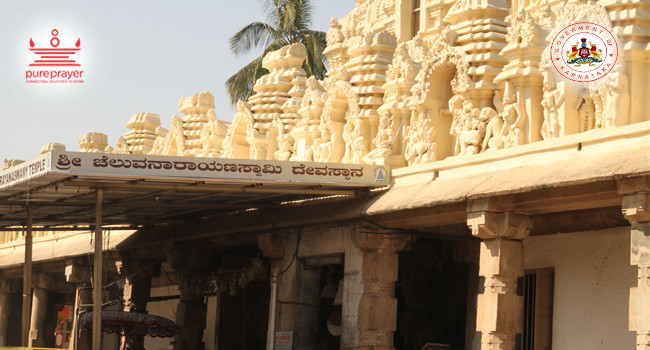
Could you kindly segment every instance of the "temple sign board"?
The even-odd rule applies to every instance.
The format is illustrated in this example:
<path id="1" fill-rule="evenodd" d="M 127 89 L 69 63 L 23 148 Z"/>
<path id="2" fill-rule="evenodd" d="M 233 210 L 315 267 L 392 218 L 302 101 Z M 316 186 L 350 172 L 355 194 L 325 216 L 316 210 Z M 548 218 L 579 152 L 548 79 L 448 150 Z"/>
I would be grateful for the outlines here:
<path id="1" fill-rule="evenodd" d="M 78 175 L 95 175 L 105 177 L 135 176 L 145 179 L 195 178 L 207 183 L 220 181 L 257 184 L 267 182 L 279 183 L 320 184 L 333 184 L 339 186 L 361 186 L 380 187 L 390 185 L 389 168 L 381 165 L 347 164 L 333 164 L 309 162 L 294 162 L 263 160 L 218 159 L 212 158 L 162 156 L 145 155 L 115 154 L 52 151 L 0 173 L 0 190 L 21 183 L 48 173 Z"/>

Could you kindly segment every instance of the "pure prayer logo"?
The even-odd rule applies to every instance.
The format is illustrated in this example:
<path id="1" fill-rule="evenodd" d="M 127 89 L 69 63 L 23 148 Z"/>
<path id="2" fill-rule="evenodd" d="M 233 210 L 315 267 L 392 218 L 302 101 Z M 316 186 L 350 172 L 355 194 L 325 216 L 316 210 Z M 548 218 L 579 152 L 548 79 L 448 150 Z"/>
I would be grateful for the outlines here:
<path id="1" fill-rule="evenodd" d="M 551 46 L 551 59 L 557 71 L 567 79 L 579 82 L 587 82 L 597 80 L 603 77 L 613 69 L 618 57 L 618 49 L 617 42 L 612 33 L 602 26 L 594 23 L 580 22 L 566 27 L 556 35 Z"/>
<path id="2" fill-rule="evenodd" d="M 80 67 L 82 66 L 70 57 L 80 51 L 81 42 L 79 37 L 73 47 L 60 47 L 61 41 L 59 38 L 59 32 L 56 28 L 51 31 L 52 37 L 49 43 L 51 47 L 37 47 L 31 37 L 28 45 L 30 46 L 29 50 L 41 57 L 28 66 L 33 68 L 26 70 L 26 83 L 48 83 L 52 84 L 59 83 L 84 83 L 83 76 L 84 71 L 72 67 Z"/>

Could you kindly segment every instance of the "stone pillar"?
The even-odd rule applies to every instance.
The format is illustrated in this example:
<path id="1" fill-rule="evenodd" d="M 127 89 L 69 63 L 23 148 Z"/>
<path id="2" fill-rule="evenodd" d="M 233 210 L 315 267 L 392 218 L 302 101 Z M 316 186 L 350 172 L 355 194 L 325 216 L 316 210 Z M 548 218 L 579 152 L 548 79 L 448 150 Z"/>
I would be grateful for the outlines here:
<path id="1" fill-rule="evenodd" d="M 630 287 L 629 310 L 629 327 L 630 331 L 636 332 L 636 350 L 650 350 L 650 201 L 649 178 L 619 182 L 619 193 L 623 195 L 622 206 L 622 212 L 631 225 L 630 261 L 632 265 L 638 266 L 637 285 Z"/>
<path id="2" fill-rule="evenodd" d="M 318 315 L 320 298 L 320 270 L 316 269 L 312 270 L 305 269 L 303 262 L 299 261 L 297 256 L 298 238 L 299 233 L 282 234 L 274 234 L 269 233 L 258 236 L 258 243 L 265 256 L 271 260 L 271 270 L 276 267 L 279 272 L 284 272 L 278 278 L 276 315 L 275 330 L 281 330 L 294 331 L 294 340 L 293 347 L 298 350 L 314 348 L 318 334 Z"/>
<path id="3" fill-rule="evenodd" d="M 357 349 L 375 350 L 380 349 L 393 349 L 393 338 L 397 322 L 397 301 L 395 297 L 395 283 L 398 278 L 398 251 L 403 250 L 411 240 L 411 235 L 392 235 L 360 233 L 354 232 L 353 237 L 354 245 L 359 248 L 362 256 L 361 266 L 363 290 L 359 300 L 357 315 L 357 326 L 359 333 L 359 341 Z M 346 323 L 349 316 L 345 311 L 346 307 L 344 306 L 344 317 Z M 344 298 L 344 304 L 352 300 Z M 347 291 L 352 289 L 348 282 Z M 346 288 L 344 280 L 344 292 Z"/>
<path id="4" fill-rule="evenodd" d="M 90 274 L 88 266 L 80 265 L 76 265 L 69 261 L 65 269 L 66 281 L 70 283 L 76 283 L 75 302 L 73 313 L 74 314 L 73 323 L 73 327 L 74 333 L 71 338 L 70 345 L 70 349 L 85 350 L 90 350 L 92 346 L 92 332 L 80 326 L 80 310 L 92 310 L 87 307 L 80 305 L 91 305 L 93 301 L 92 290 L 90 283 Z"/>
<path id="5" fill-rule="evenodd" d="M 7 334 L 8 326 L 9 314 L 11 310 L 11 304 L 9 300 L 9 293 L 2 291 L 0 294 L 0 346 L 6 346 Z"/>
<path id="6" fill-rule="evenodd" d="M 124 259 L 118 266 L 118 273 L 126 276 L 123 294 L 124 311 L 129 311 L 143 313 L 147 313 L 146 308 L 150 296 L 151 288 L 151 282 L 152 268 L 146 268 L 153 263 L 149 260 L 129 259 Z M 132 336 L 128 337 L 122 337 L 121 342 L 121 348 L 124 347 L 126 341 L 126 349 L 139 350 L 144 349 L 144 336 Z"/>
<path id="7" fill-rule="evenodd" d="M 33 288 L 32 304 L 32 308 L 30 324 L 30 329 L 28 341 L 28 347 L 38 347 L 45 346 L 42 340 L 44 331 L 44 323 L 47 312 L 48 300 L 48 293 L 45 289 L 39 288 Z"/>
<path id="8" fill-rule="evenodd" d="M 210 269 L 212 265 L 212 253 L 208 251 L 203 251 L 195 249 L 185 249 L 175 251 L 175 259 L 180 292 L 180 298 L 176 314 L 176 322 L 179 327 L 175 339 L 175 350 L 205 350 L 205 345 L 202 339 L 206 323 L 206 318 L 207 306 L 205 302 L 205 293 L 208 286 L 210 275 Z"/>
<path id="9" fill-rule="evenodd" d="M 472 231 L 472 235 L 482 239 L 480 253 L 479 274 L 484 280 L 484 288 L 479 287 L 479 293 L 477 301 L 477 332 L 480 332 L 481 342 L 481 350 L 515 350 L 518 337 L 523 333 L 523 295 L 519 294 L 517 288 L 518 280 L 524 276 L 524 249 L 521 240 L 527 237 L 532 226 L 532 222 L 529 217 L 508 211 L 500 211 L 492 206 L 488 200 L 481 200 L 468 202 L 468 216 L 467 223 Z"/>
<path id="10" fill-rule="evenodd" d="M 0 346 L 5 346 L 7 342 L 8 335 L 9 317 L 12 310 L 11 299 L 11 294 L 16 293 L 17 289 L 17 284 L 13 281 L 4 279 L 0 281 Z"/>
<path id="11" fill-rule="evenodd" d="M 346 232 L 344 236 L 344 271 L 342 301 L 342 320 L 341 349 L 354 349 L 359 345 L 360 339 L 360 334 L 357 322 L 360 300 L 363 293 L 363 253 L 360 248 L 356 246 L 353 237 L 355 232 Z"/>

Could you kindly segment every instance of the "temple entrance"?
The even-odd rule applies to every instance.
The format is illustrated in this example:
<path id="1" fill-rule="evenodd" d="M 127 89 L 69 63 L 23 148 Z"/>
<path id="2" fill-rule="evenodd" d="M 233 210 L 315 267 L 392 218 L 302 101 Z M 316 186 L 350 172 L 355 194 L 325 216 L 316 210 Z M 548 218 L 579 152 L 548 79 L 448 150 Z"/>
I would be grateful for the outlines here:
<path id="1" fill-rule="evenodd" d="M 410 251 L 399 253 L 399 278 L 396 284 L 396 297 L 398 301 L 397 330 L 395 334 L 395 348 L 402 350 L 418 350 L 428 345 L 427 349 L 463 350 L 470 347 L 474 333 L 476 296 L 478 280 L 478 241 L 464 240 L 447 240 L 431 238 L 418 238 Z"/>
<path id="2" fill-rule="evenodd" d="M 319 306 L 318 328 L 316 349 L 323 350 L 338 350 L 340 347 L 340 338 L 342 331 L 342 313 L 343 265 L 335 264 L 319 266 L 321 273 L 321 290 Z"/>

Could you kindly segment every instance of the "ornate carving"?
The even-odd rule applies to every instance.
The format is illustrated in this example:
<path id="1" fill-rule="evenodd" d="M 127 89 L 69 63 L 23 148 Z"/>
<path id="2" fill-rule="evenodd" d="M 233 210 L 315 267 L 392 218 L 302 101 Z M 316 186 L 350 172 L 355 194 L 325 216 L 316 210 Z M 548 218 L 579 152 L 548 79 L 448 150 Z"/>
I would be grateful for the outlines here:
<path id="1" fill-rule="evenodd" d="M 559 114 L 559 110 L 564 100 L 564 96 L 557 88 L 554 81 L 549 79 L 547 75 L 544 81 L 544 89 L 543 98 L 541 104 L 544 109 L 544 121 L 542 125 L 541 132 L 543 139 L 551 139 L 560 136 Z"/>
<path id="2" fill-rule="evenodd" d="M 590 94 L 589 89 L 583 89 L 578 96 L 578 100 L 575 107 L 574 111 L 578 114 L 579 120 L 579 132 L 585 132 L 591 130 L 595 128 L 595 107 L 593 99 Z"/>
<path id="3" fill-rule="evenodd" d="M 24 160 L 14 159 L 4 159 L 3 162 L 2 166 L 0 170 L 6 170 L 10 168 L 18 165 L 25 162 Z"/>
<path id="4" fill-rule="evenodd" d="M 129 146 L 125 137 L 121 136 L 117 138 L 116 145 L 116 146 L 112 153 L 121 154 L 130 154 L 129 147 Z"/>
<path id="5" fill-rule="evenodd" d="M 102 133 L 95 132 L 91 132 L 84 135 L 80 135 L 78 144 L 81 152 L 100 153 L 104 152 L 105 148 L 108 146 L 107 141 L 107 135 Z"/>
<path id="6" fill-rule="evenodd" d="M 331 133 L 326 126 L 320 126 L 320 136 L 315 142 L 313 148 L 313 155 L 314 161 L 319 162 L 331 162 L 333 154 L 333 147 L 331 137 Z"/>
<path id="7" fill-rule="evenodd" d="M 162 155 L 176 155 L 180 156 L 184 155 L 185 151 L 185 144 L 186 140 L 183 127 L 183 120 L 176 114 L 171 117 L 171 127 L 165 138 L 164 142 L 164 146 L 162 151 Z"/>
<path id="8" fill-rule="evenodd" d="M 517 14 L 511 18 L 511 24 L 507 29 L 506 40 L 509 46 L 512 45 L 518 45 L 522 46 L 537 40 L 538 35 L 538 31 L 533 17 L 522 9 Z"/>
<path id="9" fill-rule="evenodd" d="M 501 134 L 503 136 L 505 145 L 506 148 L 524 144 L 524 136 L 523 132 L 527 121 L 526 113 L 519 102 L 509 82 L 506 82 L 505 91 L 503 98 L 503 109 L 502 118 L 504 122 L 503 128 Z"/>
<path id="10" fill-rule="evenodd" d="M 169 131 L 161 126 L 160 126 L 156 128 L 155 132 L 156 138 L 151 150 L 148 154 L 157 155 L 161 155 L 163 154 L 163 150 L 165 146 L 165 140 L 167 136 L 168 132 Z"/>
<path id="11" fill-rule="evenodd" d="M 418 112 L 413 110 L 413 115 L 411 118 L 411 123 L 407 129 L 407 133 L 405 151 L 405 158 L 409 165 L 423 164 L 435 160 L 437 145 L 434 141 L 436 132 L 435 127 L 431 124 L 430 116 L 422 111 Z"/>
<path id="12" fill-rule="evenodd" d="M 395 132 L 392 118 L 388 112 L 383 112 L 380 118 L 379 130 L 373 141 L 375 149 L 371 151 L 365 156 L 363 158 L 364 162 L 369 164 L 376 163 L 377 160 L 386 158 L 390 150 L 392 144 L 395 138 Z"/>
<path id="13" fill-rule="evenodd" d="M 630 95 L 628 79 L 627 75 L 624 73 L 622 65 L 616 65 L 614 69 L 605 78 L 605 83 L 607 86 L 607 102 L 605 106 L 605 127 L 609 127 L 618 125 L 627 122 L 630 100 Z"/>
<path id="14" fill-rule="evenodd" d="M 203 125 L 200 134 L 200 143 L 202 147 L 202 153 L 198 154 L 198 156 L 216 158 L 220 157 L 223 143 L 228 129 L 228 124 L 218 120 L 213 108 L 207 112 L 208 122 Z"/>
<path id="15" fill-rule="evenodd" d="M 249 145 L 247 140 L 254 137 L 254 131 L 253 126 L 255 121 L 249 104 L 240 100 L 237 103 L 237 110 L 234 118 L 228 130 L 222 145 L 223 153 L 223 158 L 247 158 L 250 152 Z"/>
<path id="16" fill-rule="evenodd" d="M 278 137 L 278 145 L 279 149 L 274 152 L 274 159 L 278 160 L 287 161 L 289 160 L 293 153 L 292 150 L 293 146 L 292 139 L 290 134 L 285 134 Z"/>
<path id="17" fill-rule="evenodd" d="M 542 25 L 548 27 L 552 26 L 555 19 L 555 15 L 548 4 L 540 7 L 535 7 L 529 12 L 532 17 L 537 24 Z"/>
<path id="18" fill-rule="evenodd" d="M 363 162 L 363 157 L 368 153 L 369 143 L 363 131 L 365 128 L 365 121 L 361 118 L 356 117 L 348 120 L 344 127 L 343 134 L 343 138 L 345 142 L 345 154 L 342 161 L 347 163 L 362 164 Z"/>
<path id="19" fill-rule="evenodd" d="M 547 38 L 547 40 L 552 40 L 561 30 L 574 23 L 585 21 L 601 25 L 611 32 L 612 28 L 612 25 L 606 9 L 601 5 L 591 1 L 583 3 L 570 3 L 566 4 L 559 9 L 555 25 L 553 29 Z"/>
<path id="20" fill-rule="evenodd" d="M 393 60 L 386 73 L 387 81 L 393 81 L 401 79 L 411 80 L 415 79 L 418 73 L 418 68 L 413 60 L 409 56 L 408 48 L 406 44 L 402 43 L 397 48 L 395 52 L 395 56 Z"/>
<path id="21" fill-rule="evenodd" d="M 332 45 L 336 44 L 341 43 L 345 40 L 345 37 L 342 30 L 340 25 L 336 17 L 332 17 L 330 20 L 330 28 L 326 35 L 326 39 L 327 45 Z"/>
<path id="22" fill-rule="evenodd" d="M 150 113 L 137 113 L 131 117 L 126 126 L 131 130 L 123 135 L 128 145 L 128 151 L 132 154 L 148 154 L 153 148 L 156 138 L 155 130 L 160 126 L 160 118 L 158 114 Z"/>
<path id="23" fill-rule="evenodd" d="M 40 153 L 40 154 L 44 154 L 53 151 L 60 151 L 64 152 L 66 149 L 65 145 L 60 143 L 48 143 L 41 148 Z"/>
<path id="24" fill-rule="evenodd" d="M 482 143 L 486 130 L 486 119 L 480 119 L 489 117 L 489 113 L 482 113 L 479 109 L 474 107 L 471 101 L 465 94 L 456 94 L 449 100 L 449 110 L 453 117 L 450 134 L 456 136 L 455 155 L 469 155 L 479 153 L 481 150 Z"/>
<path id="25" fill-rule="evenodd" d="M 214 108 L 214 98 L 212 94 L 208 92 L 196 93 L 189 97 L 185 98 L 181 98 L 178 104 L 178 112 L 186 115 L 182 119 L 182 124 L 183 134 L 185 138 L 185 142 L 183 146 L 183 152 L 178 155 L 191 156 L 195 156 L 202 152 L 203 148 L 201 144 L 201 132 L 204 126 L 209 120 L 207 113 Z"/>
<path id="26" fill-rule="evenodd" d="M 423 104 L 429 89 L 429 75 L 444 64 L 451 63 L 456 66 L 456 72 L 454 77 L 451 82 L 452 91 L 456 94 L 460 94 L 466 92 L 470 86 L 471 81 L 468 74 L 469 66 L 460 51 L 453 46 L 454 34 L 447 26 L 436 38 L 423 61 L 421 69 L 416 78 L 416 83 L 411 90 L 413 96 L 409 105 L 413 107 L 419 106 Z"/>
<path id="27" fill-rule="evenodd" d="M 483 115 L 479 119 L 488 120 L 486 128 L 486 133 L 484 137 L 481 152 L 496 150 L 505 148 L 508 131 L 508 126 L 504 124 L 503 113 L 499 113 L 491 108 L 487 107 L 480 110 Z M 497 99 L 499 95 L 495 94 L 495 99 Z"/>

